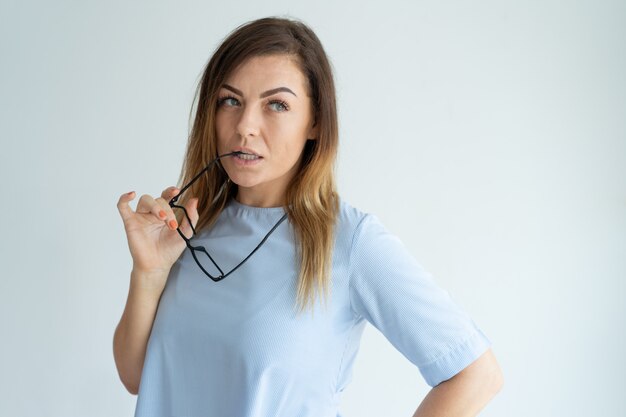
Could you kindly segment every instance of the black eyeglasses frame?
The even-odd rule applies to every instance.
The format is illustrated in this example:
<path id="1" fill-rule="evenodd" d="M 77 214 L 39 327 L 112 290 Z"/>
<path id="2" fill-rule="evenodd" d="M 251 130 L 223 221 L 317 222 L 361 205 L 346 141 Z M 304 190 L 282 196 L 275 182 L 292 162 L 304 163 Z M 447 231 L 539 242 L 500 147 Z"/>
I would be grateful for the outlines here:
<path id="1" fill-rule="evenodd" d="M 217 263 L 209 253 L 204 246 L 196 246 L 192 245 L 191 240 L 196 235 L 196 231 L 193 225 L 185 207 L 176 204 L 181 195 L 215 163 L 224 157 L 236 155 L 242 152 L 234 152 L 221 155 L 214 159 L 187 184 L 181 188 L 180 192 L 169 201 L 169 205 L 172 209 L 177 208 L 183 211 L 192 230 L 193 234 L 191 238 L 187 238 L 180 229 L 180 223 L 177 229 L 179 235 L 183 238 L 195 261 L 204 274 L 215 282 L 219 282 L 234 272 L 256 252 L 276 229 L 287 217 L 287 213 L 285 213 L 264 237 L 258 245 L 236 266 L 226 273 L 221 269 Z M 196 251 L 204 253 L 209 259 L 219 272 L 219 276 L 214 276 L 203 267 L 196 255 Z"/>

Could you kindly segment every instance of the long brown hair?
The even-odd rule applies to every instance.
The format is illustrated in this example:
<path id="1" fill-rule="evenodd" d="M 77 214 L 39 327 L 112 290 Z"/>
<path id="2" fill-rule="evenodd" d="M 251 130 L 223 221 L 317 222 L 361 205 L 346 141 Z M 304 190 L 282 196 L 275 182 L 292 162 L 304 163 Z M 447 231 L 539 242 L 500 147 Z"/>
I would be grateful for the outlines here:
<path id="1" fill-rule="evenodd" d="M 286 194 L 285 208 L 295 233 L 300 268 L 296 298 L 299 314 L 315 302 L 315 293 L 324 294 L 325 305 L 331 290 L 331 268 L 335 226 L 339 204 L 334 175 L 334 168 L 338 145 L 338 126 L 335 89 L 331 66 L 320 41 L 313 31 L 303 22 L 294 19 L 267 17 L 242 24 L 229 34 L 213 54 L 205 68 L 194 98 L 197 105 L 194 122 L 190 132 L 178 186 L 186 184 L 212 160 L 217 157 L 217 140 L 215 122 L 219 89 L 231 72 L 248 59 L 257 56 L 284 54 L 293 57 L 307 80 L 310 97 L 319 134 L 316 139 L 306 141 L 298 172 L 289 183 Z M 231 198 L 237 195 L 237 185 L 230 181 L 226 172 L 215 163 L 181 198 L 180 202 L 185 205 L 189 198 L 197 197 L 199 218 L 195 230 L 199 231 L 212 225 Z"/>

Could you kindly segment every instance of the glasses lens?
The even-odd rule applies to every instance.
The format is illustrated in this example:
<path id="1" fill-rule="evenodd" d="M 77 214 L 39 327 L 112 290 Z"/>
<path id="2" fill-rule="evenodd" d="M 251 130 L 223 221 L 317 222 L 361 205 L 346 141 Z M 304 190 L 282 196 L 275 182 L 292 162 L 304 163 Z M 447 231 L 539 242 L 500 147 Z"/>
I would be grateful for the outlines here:
<path id="1" fill-rule="evenodd" d="M 179 229 L 187 239 L 191 239 L 194 235 L 193 231 L 190 226 L 191 222 L 187 215 L 186 210 L 182 206 L 178 207 L 174 206 L 172 209 L 176 218 L 177 222 L 179 226 Z"/>
<path id="2" fill-rule="evenodd" d="M 223 271 L 220 271 L 210 255 L 205 250 L 199 249 L 193 251 L 195 259 L 202 269 L 212 276 L 217 277 L 221 275 Z"/>

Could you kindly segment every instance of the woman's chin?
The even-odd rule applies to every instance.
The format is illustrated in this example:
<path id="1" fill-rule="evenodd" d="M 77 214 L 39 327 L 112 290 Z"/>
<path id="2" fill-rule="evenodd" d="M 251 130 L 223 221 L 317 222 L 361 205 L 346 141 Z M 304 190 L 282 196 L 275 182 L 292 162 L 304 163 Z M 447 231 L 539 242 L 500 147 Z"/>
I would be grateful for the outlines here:
<path id="1" fill-rule="evenodd" d="M 236 176 L 232 176 L 231 175 L 230 180 L 240 188 L 249 189 L 259 184 L 259 181 L 249 178 L 241 178 Z"/>

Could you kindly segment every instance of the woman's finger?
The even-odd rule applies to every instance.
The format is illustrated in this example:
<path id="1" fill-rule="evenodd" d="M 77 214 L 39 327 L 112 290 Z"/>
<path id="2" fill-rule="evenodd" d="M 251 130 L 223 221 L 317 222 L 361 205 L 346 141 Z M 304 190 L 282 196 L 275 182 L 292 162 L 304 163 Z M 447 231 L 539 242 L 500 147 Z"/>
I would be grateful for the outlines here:
<path id="1" fill-rule="evenodd" d="M 194 228 L 196 226 L 199 216 L 197 211 L 198 199 L 196 198 L 190 198 L 188 202 L 184 206 L 186 210 Z M 193 235 L 193 230 L 190 226 L 188 221 L 187 216 L 183 216 L 183 219 L 180 228 L 184 235 L 189 237 Z"/>
<path id="2" fill-rule="evenodd" d="M 131 208 L 128 203 L 134 199 L 135 193 L 136 192 L 132 191 L 121 195 L 118 201 L 117 206 L 119 212 L 124 222 L 125 222 L 132 216 L 133 212 Z"/>
<path id="3" fill-rule="evenodd" d="M 178 227 L 178 223 L 175 215 L 167 200 L 160 197 L 155 200 L 160 207 L 159 216 L 160 220 L 163 220 L 170 229 L 174 230 Z"/>
<path id="4" fill-rule="evenodd" d="M 136 212 L 144 214 L 151 214 L 160 221 L 164 221 L 167 217 L 167 213 L 165 211 L 157 201 L 151 196 L 147 194 L 145 194 L 140 197 L 140 199 L 138 203 Z"/>
<path id="5" fill-rule="evenodd" d="M 172 186 L 167 188 L 162 192 L 161 197 L 169 202 L 169 200 L 179 193 L 180 190 L 175 186 Z"/>

